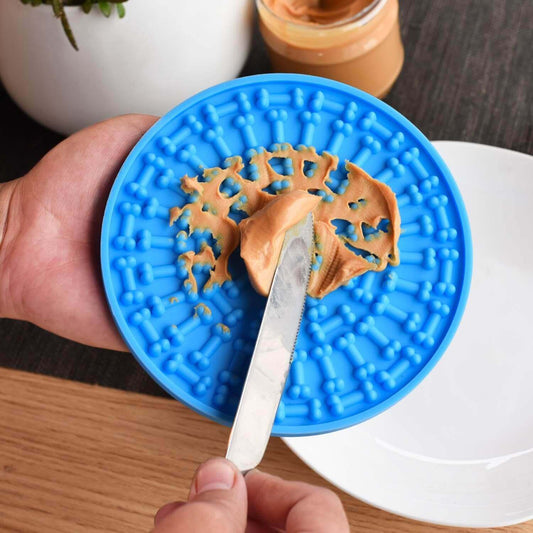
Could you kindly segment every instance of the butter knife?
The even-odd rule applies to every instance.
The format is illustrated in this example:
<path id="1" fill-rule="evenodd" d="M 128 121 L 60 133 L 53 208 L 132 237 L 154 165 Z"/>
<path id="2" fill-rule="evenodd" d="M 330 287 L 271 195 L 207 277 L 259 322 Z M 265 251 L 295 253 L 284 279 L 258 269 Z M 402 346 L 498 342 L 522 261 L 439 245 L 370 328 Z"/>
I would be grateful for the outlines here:
<path id="1" fill-rule="evenodd" d="M 226 458 L 231 461 L 244 473 L 256 467 L 260 462 L 266 449 L 288 374 L 304 308 L 307 289 L 310 276 L 314 244 L 313 216 L 309 215 L 286 232 L 248 372 L 230 436 Z"/>

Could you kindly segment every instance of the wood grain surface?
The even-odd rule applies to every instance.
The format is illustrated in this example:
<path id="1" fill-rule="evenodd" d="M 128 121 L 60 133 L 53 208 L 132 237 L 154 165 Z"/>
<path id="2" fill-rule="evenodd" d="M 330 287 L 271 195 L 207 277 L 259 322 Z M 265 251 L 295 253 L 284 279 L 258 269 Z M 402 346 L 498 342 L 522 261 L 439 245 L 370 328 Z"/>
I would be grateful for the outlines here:
<path id="1" fill-rule="evenodd" d="M 151 529 L 153 516 L 159 506 L 169 501 L 186 499 L 190 481 L 198 464 L 210 457 L 224 454 L 229 430 L 194 413 L 176 401 L 0 368 L 0 531 L 26 533 L 146 533 Z M 446 528 L 407 520 L 373 508 L 337 491 L 342 499 L 354 532 L 407 533 L 436 533 L 446 531 L 480 531 L 476 530 Z M 272 438 L 261 469 L 271 473 L 328 487 L 326 482 L 308 468 L 277 438 Z M 533 533 L 533 522 L 505 528 L 506 532 Z"/>

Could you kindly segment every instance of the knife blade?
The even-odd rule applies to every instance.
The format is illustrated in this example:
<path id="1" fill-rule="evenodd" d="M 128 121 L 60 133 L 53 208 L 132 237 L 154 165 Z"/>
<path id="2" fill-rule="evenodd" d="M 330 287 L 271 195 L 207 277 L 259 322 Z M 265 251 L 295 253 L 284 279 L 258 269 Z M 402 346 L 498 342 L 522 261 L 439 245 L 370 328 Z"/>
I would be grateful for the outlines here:
<path id="1" fill-rule="evenodd" d="M 230 436 L 226 458 L 231 461 L 244 473 L 256 467 L 260 462 L 266 449 L 290 367 L 304 307 L 311 269 L 314 246 L 313 214 L 309 214 L 302 221 L 292 227 L 286 232 L 248 372 Z"/>

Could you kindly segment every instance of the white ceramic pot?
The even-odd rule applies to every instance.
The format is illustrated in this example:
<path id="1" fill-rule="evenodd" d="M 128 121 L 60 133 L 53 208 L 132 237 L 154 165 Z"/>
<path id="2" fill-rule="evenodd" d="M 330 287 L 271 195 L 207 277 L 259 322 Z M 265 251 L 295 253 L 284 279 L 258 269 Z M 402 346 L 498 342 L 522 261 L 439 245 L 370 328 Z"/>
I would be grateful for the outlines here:
<path id="1" fill-rule="evenodd" d="M 71 47 L 58 20 L 54 18 L 50 6 L 33 7 L 21 4 L 19 0 L 0 0 L 0 78 L 9 94 L 25 112 L 42 124 L 61 133 L 68 134 L 100 120 L 120 114 L 135 112 L 161 115 L 188 97 L 205 88 L 235 77 L 243 66 L 249 50 L 252 26 L 252 4 L 250 0 L 131 0 L 126 3 L 126 16 L 120 20 L 115 12 L 107 19 L 95 8 L 86 16 L 79 7 L 66 7 L 67 15 L 79 46 L 78 53 Z"/>

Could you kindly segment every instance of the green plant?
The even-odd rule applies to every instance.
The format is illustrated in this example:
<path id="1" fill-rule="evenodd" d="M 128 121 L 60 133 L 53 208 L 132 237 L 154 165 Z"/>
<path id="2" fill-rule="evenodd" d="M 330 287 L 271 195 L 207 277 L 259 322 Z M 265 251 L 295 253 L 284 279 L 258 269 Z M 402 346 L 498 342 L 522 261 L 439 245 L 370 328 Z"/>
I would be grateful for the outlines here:
<path id="1" fill-rule="evenodd" d="M 32 6 L 38 6 L 42 4 L 50 5 L 56 18 L 60 20 L 65 33 L 69 41 L 75 50 L 78 50 L 78 46 L 64 8 L 67 6 L 79 6 L 85 13 L 89 13 L 96 4 L 104 16 L 109 17 L 112 13 L 114 5 L 120 19 L 125 16 L 125 8 L 123 4 L 128 0 L 110 0 L 106 1 L 100 0 L 19 0 L 24 4 L 28 4 Z"/>

